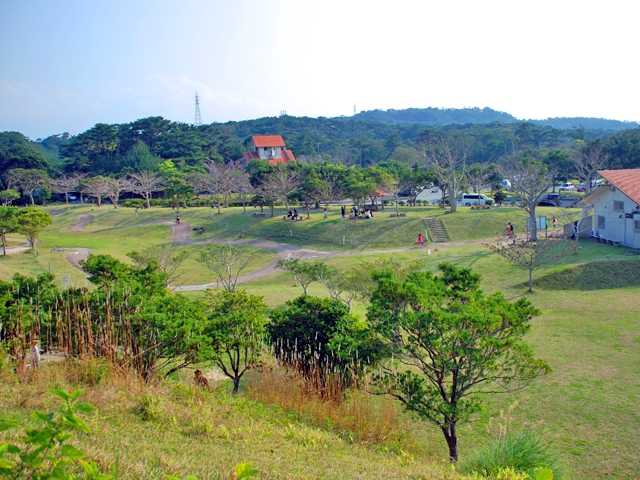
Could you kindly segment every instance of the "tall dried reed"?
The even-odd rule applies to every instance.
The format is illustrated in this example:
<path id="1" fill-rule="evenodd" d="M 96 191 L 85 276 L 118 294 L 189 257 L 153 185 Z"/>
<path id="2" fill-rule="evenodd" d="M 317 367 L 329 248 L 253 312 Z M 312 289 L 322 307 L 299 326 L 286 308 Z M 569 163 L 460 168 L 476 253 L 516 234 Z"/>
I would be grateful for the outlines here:
<path id="1" fill-rule="evenodd" d="M 265 368 L 261 374 L 254 374 L 248 377 L 245 383 L 246 395 L 253 399 L 264 403 L 278 405 L 300 413 L 313 424 L 332 431 L 355 443 L 391 443 L 404 439 L 407 434 L 407 423 L 397 406 L 391 399 L 372 396 L 356 389 L 345 390 L 340 387 L 333 391 L 340 395 L 326 396 L 309 389 L 309 382 L 301 375 L 291 370 L 276 367 L 274 368 Z M 330 378 L 319 382 L 323 385 L 336 385 Z"/>

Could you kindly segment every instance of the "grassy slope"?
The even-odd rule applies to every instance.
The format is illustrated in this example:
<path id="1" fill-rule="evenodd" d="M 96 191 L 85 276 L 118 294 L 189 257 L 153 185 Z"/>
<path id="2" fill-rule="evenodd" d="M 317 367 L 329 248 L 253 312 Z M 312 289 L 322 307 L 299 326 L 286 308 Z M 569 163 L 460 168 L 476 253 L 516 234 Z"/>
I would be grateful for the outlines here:
<path id="1" fill-rule="evenodd" d="M 550 269 L 533 273 L 536 280 L 534 295 L 526 295 L 543 313 L 534 320 L 529 340 L 538 356 L 548 361 L 554 370 L 550 376 L 536 381 L 530 388 L 512 395 L 493 396 L 481 421 L 461 429 L 461 455 L 466 453 L 486 439 L 485 425 L 488 417 L 516 402 L 520 402 L 513 414 L 515 425 L 535 424 L 556 442 L 576 478 L 598 478 L 608 474 L 623 478 L 638 477 L 640 462 L 635 445 L 640 422 L 640 386 L 636 380 L 640 365 L 640 323 L 638 316 L 640 285 L 636 259 L 622 256 L 623 249 L 583 241 L 579 256 L 566 258 Z M 341 250 L 342 245 L 322 243 L 323 239 L 362 232 L 369 228 L 372 239 L 349 250 L 375 248 L 375 242 L 396 248 L 406 246 L 406 239 L 418 235 L 412 233 L 424 216 L 441 215 L 452 239 L 483 238 L 487 232 L 500 232 L 507 220 L 520 225 L 527 216 L 517 209 L 507 208 L 475 212 L 463 211 L 455 215 L 444 215 L 439 208 L 404 208 L 408 213 L 407 219 L 388 219 L 379 212 L 373 222 L 342 222 L 337 211 L 332 211 L 327 222 L 317 213 L 314 220 L 293 224 L 277 219 L 259 219 L 247 215 L 233 216 L 226 212 L 211 219 L 211 209 L 190 209 L 180 217 L 193 225 L 199 222 L 207 228 L 204 239 L 233 239 L 243 230 L 249 238 L 260 238 L 279 228 L 292 230 L 295 236 L 284 236 L 273 240 L 303 244 L 302 232 L 315 232 L 307 247 Z M 478 244 L 470 246 L 441 248 L 428 257 L 422 250 L 408 250 L 396 254 L 402 259 L 423 259 L 427 268 L 435 270 L 438 262 L 444 260 L 475 269 L 483 274 L 485 291 L 503 290 L 506 296 L 514 300 L 525 294 L 526 272 L 510 265 Z M 250 292 L 263 295 L 272 309 L 302 293 L 300 287 L 294 287 L 292 277 L 283 271 L 245 285 Z M 445 453 L 440 433 L 430 426 L 415 421 L 416 436 L 425 443 L 427 451 Z M 327 258 L 326 262 L 342 267 L 373 259 L 371 255 L 351 254 Z M 13 269 L 28 272 L 28 256 L 20 254 L 10 261 Z M 102 247 L 123 253 L 129 250 L 110 245 L 107 236 Z M 56 243 L 68 245 L 64 230 L 60 227 Z M 167 210 L 143 212 L 159 219 L 167 214 Z M 257 453 L 245 449 L 244 460 L 252 460 Z M 312 284 L 311 293 L 325 295 L 321 287 Z M 361 305 L 354 305 L 354 312 L 363 316 L 366 309 Z M 1 277 L 6 278 L 6 262 L 0 262 Z M 45 231 L 43 241 L 55 244 Z M 73 219 L 66 219 L 66 226 L 75 223 Z M 63 218 L 60 214 L 51 229 Z M 556 214 L 556 210 L 549 209 L 548 215 Z M 574 289 L 566 289 L 570 282 Z M 327 451 L 327 458 L 335 454 Z"/>
<path id="2" fill-rule="evenodd" d="M 206 392 L 180 383 L 168 382 L 163 385 L 140 385 L 136 380 L 115 378 L 87 388 L 83 399 L 98 407 L 89 418 L 94 435 L 81 435 L 79 446 L 105 467 L 120 462 L 120 479 L 164 479 L 166 473 L 179 475 L 196 474 L 200 479 L 229 478 L 225 472 L 238 463 L 251 461 L 263 479 L 286 478 L 358 479 L 387 478 L 458 479 L 446 464 L 416 459 L 396 447 L 356 445 L 325 430 L 308 425 L 297 415 L 274 406 L 263 405 L 240 396 L 231 397 L 222 390 Z M 7 414 L 25 423 L 36 424 L 28 415 L 34 409 L 49 412 L 56 409 L 56 401 L 44 391 L 47 387 L 74 389 L 78 382 L 92 384 L 97 378 L 95 364 L 92 372 L 84 366 L 84 373 L 73 369 L 73 387 L 69 382 L 69 373 L 56 366 L 47 365 L 40 377 L 27 384 L 16 384 L 11 377 L 4 378 L 0 390 L 0 414 Z M 0 439 L 10 438 L 15 441 L 16 432 L 0 435 Z"/>

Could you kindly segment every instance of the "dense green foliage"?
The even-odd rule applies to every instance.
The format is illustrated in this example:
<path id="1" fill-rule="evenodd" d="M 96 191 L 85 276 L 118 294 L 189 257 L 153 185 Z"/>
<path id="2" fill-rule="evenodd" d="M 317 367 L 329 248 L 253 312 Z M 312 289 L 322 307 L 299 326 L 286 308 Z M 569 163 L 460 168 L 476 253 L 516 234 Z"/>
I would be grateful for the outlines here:
<path id="1" fill-rule="evenodd" d="M 442 263 L 438 265 L 442 273 L 437 278 L 430 272 L 413 272 L 403 279 L 398 277 L 389 269 L 373 272 L 378 285 L 372 294 L 367 316 L 373 330 L 379 334 L 393 360 L 376 379 L 377 389 L 398 399 L 407 410 L 438 426 L 444 434 L 452 461 L 458 460 L 458 425 L 470 420 L 481 411 L 482 402 L 476 392 L 510 391 L 520 383 L 550 371 L 546 363 L 533 357 L 532 351 L 522 340 L 530 328 L 529 321 L 539 313 L 528 300 L 523 298 L 512 304 L 499 292 L 486 296 L 479 288 L 480 276 L 465 268 L 458 268 L 451 264 Z"/>

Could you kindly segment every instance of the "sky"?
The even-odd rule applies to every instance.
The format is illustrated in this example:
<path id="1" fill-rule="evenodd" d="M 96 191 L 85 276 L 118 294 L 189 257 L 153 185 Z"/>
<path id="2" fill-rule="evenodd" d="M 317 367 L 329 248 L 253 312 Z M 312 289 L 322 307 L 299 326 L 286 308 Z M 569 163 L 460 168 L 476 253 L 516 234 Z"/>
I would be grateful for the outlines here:
<path id="1" fill-rule="evenodd" d="M 640 120 L 639 74 L 637 21 L 640 5 L 636 0 L 615 1 L 523 0 L 516 1 L 398 0 L 179 0 L 0 0 L 0 131 L 18 131 L 33 139 L 66 132 L 76 135 L 99 123 L 125 123 L 153 115 L 191 124 L 195 119 L 195 96 L 198 92 L 203 123 L 271 117 L 286 111 L 288 115 L 316 117 L 351 116 L 356 111 L 380 109 L 489 107 L 525 119 L 580 116 L 632 121 Z"/>

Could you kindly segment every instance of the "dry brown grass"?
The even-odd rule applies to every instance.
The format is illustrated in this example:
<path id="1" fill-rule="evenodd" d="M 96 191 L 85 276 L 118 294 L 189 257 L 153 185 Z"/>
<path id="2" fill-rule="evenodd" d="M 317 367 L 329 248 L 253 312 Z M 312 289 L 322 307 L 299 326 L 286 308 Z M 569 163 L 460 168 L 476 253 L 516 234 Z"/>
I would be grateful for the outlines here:
<path id="1" fill-rule="evenodd" d="M 373 443 L 393 444 L 394 442 L 411 443 L 407 436 L 407 424 L 396 402 L 388 398 L 369 395 L 358 390 L 347 390 L 342 399 L 334 396 L 330 399 L 310 392 L 304 380 L 298 376 L 280 368 L 266 369 L 262 374 L 249 376 L 245 382 L 246 396 L 262 403 L 279 405 L 284 408 L 298 412 L 314 425 L 332 431 L 353 442 L 366 444 Z"/>

